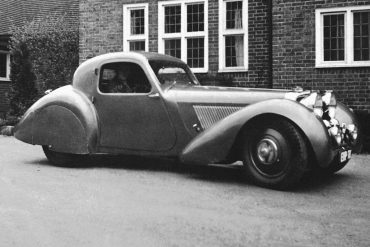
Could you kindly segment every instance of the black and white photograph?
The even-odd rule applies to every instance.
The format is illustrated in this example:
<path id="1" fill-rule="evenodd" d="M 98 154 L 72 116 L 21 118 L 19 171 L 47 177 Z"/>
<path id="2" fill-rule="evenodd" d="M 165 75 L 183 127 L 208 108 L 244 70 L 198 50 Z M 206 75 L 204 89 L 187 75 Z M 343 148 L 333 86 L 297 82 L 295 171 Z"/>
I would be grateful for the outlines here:
<path id="1" fill-rule="evenodd" d="M 10 247 L 69 246 L 188 247 L 281 246 L 305 246 L 368 247 L 370 241 L 370 0 L 316 0 L 308 1 L 286 0 L 0 0 L 0 246 Z"/>

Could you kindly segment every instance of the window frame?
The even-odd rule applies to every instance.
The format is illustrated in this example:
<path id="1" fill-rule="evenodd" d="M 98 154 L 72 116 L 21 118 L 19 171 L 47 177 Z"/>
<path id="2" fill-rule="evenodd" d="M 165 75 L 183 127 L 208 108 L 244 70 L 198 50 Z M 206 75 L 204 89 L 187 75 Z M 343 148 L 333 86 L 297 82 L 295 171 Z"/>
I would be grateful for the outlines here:
<path id="1" fill-rule="evenodd" d="M 1 55 L 2 54 L 6 54 L 6 77 L 1 77 L 0 75 L 0 80 L 3 81 L 10 81 L 10 53 L 8 51 L 0 50 Z"/>
<path id="2" fill-rule="evenodd" d="M 366 6 L 345 7 L 331 8 L 315 9 L 315 32 L 316 36 L 315 45 L 315 68 L 329 68 L 352 67 L 370 67 L 370 61 L 354 61 L 354 13 L 357 12 L 368 10 L 370 11 L 370 5 L 364 5 Z M 344 59 L 343 61 L 324 61 L 324 36 L 323 32 L 324 24 L 324 16 L 329 15 L 340 14 L 344 14 Z"/>
<path id="3" fill-rule="evenodd" d="M 249 16 L 248 12 L 248 8 L 249 0 L 219 0 L 219 23 L 218 21 L 219 29 L 219 68 L 218 72 L 239 72 L 248 71 L 249 66 L 248 61 L 249 63 L 249 52 L 248 41 L 249 37 L 248 30 L 248 20 Z M 227 35 L 243 35 L 244 39 L 243 45 L 244 51 L 244 66 L 230 67 L 226 67 L 225 61 L 226 57 L 225 52 L 226 52 L 225 41 Z M 242 20 L 243 29 L 229 29 L 231 30 L 226 29 L 226 2 L 235 2 L 237 1 L 242 1 L 242 15 L 243 21 Z"/>
<path id="4" fill-rule="evenodd" d="M 173 0 L 169 1 L 159 1 L 158 4 L 158 52 L 164 54 L 165 54 L 165 40 L 174 39 L 181 39 L 181 51 L 187 51 L 185 52 L 181 52 L 181 60 L 187 63 L 188 56 L 187 43 L 187 38 L 204 38 L 204 66 L 200 68 L 191 68 L 192 72 L 197 73 L 208 73 L 209 64 L 209 57 L 208 28 L 208 0 Z M 187 32 L 187 5 L 192 4 L 196 4 L 198 3 L 204 5 L 204 30 L 195 32 Z M 181 32 L 177 33 L 165 33 L 165 7 L 170 6 L 175 6 L 180 4 L 181 8 Z"/>
<path id="5" fill-rule="evenodd" d="M 149 51 L 149 15 L 148 11 L 149 5 L 148 3 L 141 3 L 137 4 L 127 4 L 123 5 L 123 51 L 127 52 L 130 51 L 130 42 L 140 41 L 144 41 L 145 43 L 145 51 Z M 131 34 L 131 18 L 130 20 L 131 14 L 130 10 L 141 10 L 139 9 L 144 9 L 144 26 L 145 24 L 144 30 L 144 34 L 134 35 Z"/>

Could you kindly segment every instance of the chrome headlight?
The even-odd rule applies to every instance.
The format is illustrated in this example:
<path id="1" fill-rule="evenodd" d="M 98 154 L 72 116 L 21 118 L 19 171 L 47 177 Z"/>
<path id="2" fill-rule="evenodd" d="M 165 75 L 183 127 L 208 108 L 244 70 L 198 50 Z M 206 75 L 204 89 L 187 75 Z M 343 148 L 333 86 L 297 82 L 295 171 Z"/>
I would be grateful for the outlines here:
<path id="1" fill-rule="evenodd" d="M 323 102 L 322 98 L 320 94 L 316 93 L 316 97 L 313 107 L 314 112 L 317 116 L 322 117 L 324 112 L 323 111 Z"/>
<path id="2" fill-rule="evenodd" d="M 341 135 L 338 135 L 334 136 L 334 138 L 338 146 L 341 145 L 342 141 L 342 136 Z"/>
<path id="3" fill-rule="evenodd" d="M 328 106 L 327 110 L 328 114 L 328 116 L 331 118 L 329 119 L 334 119 L 336 114 L 336 107 L 334 106 Z"/>
<path id="4" fill-rule="evenodd" d="M 322 97 L 322 99 L 325 104 L 329 106 L 336 106 L 337 103 L 336 100 L 335 94 L 331 91 L 326 91 Z"/>
<path id="5" fill-rule="evenodd" d="M 313 93 L 312 93 L 308 96 L 307 97 L 302 99 L 300 102 L 302 104 L 309 108 L 311 108 L 317 116 L 322 117 L 324 112 L 323 111 L 323 102 L 322 97 L 319 93 L 315 92 Z"/>
<path id="6" fill-rule="evenodd" d="M 335 96 L 333 92 L 332 94 L 332 91 L 326 91 L 322 97 L 322 99 L 325 105 L 325 111 L 328 115 L 329 119 L 331 119 L 335 118 L 336 113 L 336 109 L 337 101 Z"/>
<path id="7" fill-rule="evenodd" d="M 353 124 L 348 124 L 346 127 L 346 129 L 351 141 L 356 141 L 358 137 L 358 132 L 356 126 Z"/>
<path id="8" fill-rule="evenodd" d="M 315 92 L 313 93 L 312 93 L 306 97 L 301 100 L 300 99 L 300 103 L 306 106 L 307 107 L 313 108 L 313 106 L 315 103 L 316 99 L 318 95 L 318 94 L 319 93 Z"/>
<path id="9" fill-rule="evenodd" d="M 355 130 L 355 125 L 353 124 L 348 124 L 347 129 L 349 132 L 354 132 Z"/>
<path id="10" fill-rule="evenodd" d="M 323 112 L 322 108 L 317 108 L 319 107 L 313 109 L 313 110 L 315 114 L 316 115 L 320 117 L 320 118 L 323 116 Z"/>
<path id="11" fill-rule="evenodd" d="M 329 129 L 331 135 L 335 136 L 339 134 L 339 128 L 336 126 L 334 126 Z"/>

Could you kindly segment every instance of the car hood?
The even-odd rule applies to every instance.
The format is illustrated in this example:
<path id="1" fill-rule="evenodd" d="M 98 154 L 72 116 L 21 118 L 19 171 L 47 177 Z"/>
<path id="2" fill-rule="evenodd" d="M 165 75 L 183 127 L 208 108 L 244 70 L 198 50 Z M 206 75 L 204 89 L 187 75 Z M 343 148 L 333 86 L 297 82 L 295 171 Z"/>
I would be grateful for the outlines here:
<path id="1" fill-rule="evenodd" d="M 193 103 L 216 104 L 226 104 L 247 105 L 255 103 L 261 101 L 272 99 L 281 99 L 288 98 L 290 99 L 287 95 L 295 93 L 295 94 L 299 94 L 291 90 L 272 89 L 254 88 L 216 87 L 214 86 L 178 86 L 167 90 L 166 89 L 164 93 L 167 98 L 178 103 Z M 294 100 L 294 97 L 291 99 Z"/>

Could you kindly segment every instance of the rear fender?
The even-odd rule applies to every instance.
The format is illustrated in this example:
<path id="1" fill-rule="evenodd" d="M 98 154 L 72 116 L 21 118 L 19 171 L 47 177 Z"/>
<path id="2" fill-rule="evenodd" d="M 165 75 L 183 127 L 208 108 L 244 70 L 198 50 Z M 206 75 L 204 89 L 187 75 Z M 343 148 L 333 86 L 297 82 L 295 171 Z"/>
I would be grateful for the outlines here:
<path id="1" fill-rule="evenodd" d="M 98 135 L 98 127 L 97 116 L 93 105 L 84 94 L 69 85 L 62 87 L 43 97 L 34 104 L 25 114 L 21 120 L 16 126 L 14 136 L 18 139 L 27 143 L 41 145 L 50 145 L 53 150 L 61 152 L 84 154 L 91 153 L 95 151 Z"/>
<path id="2" fill-rule="evenodd" d="M 311 110 L 294 101 L 283 99 L 273 99 L 254 104 L 232 114 L 220 121 L 210 128 L 206 130 L 191 141 L 182 152 L 180 158 L 183 163 L 190 163 L 203 165 L 220 162 L 226 159 L 243 127 L 250 121 L 265 114 L 271 114 L 285 118 L 289 120 L 297 126 L 305 136 L 313 150 L 317 162 L 324 165 L 328 164 L 333 158 L 330 151 L 331 145 L 328 132 L 322 121 L 317 118 Z"/>

